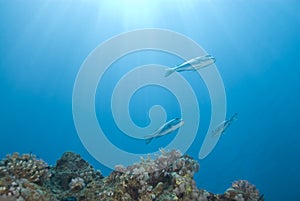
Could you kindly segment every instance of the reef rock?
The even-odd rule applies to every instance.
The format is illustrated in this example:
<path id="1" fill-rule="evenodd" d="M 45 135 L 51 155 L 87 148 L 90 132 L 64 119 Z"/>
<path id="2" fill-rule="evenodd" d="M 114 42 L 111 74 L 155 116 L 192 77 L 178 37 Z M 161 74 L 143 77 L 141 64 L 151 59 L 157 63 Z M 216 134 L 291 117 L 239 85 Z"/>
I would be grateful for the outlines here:
<path id="1" fill-rule="evenodd" d="M 51 167 L 41 160 L 37 160 L 35 156 L 28 154 L 21 155 L 17 154 L 9 155 L 0 161 L 0 201 L 107 201 L 228 201 L 263 201 L 264 197 L 259 192 L 254 185 L 245 180 L 234 181 L 224 194 L 214 194 L 201 189 L 197 189 L 193 176 L 199 169 L 199 164 L 194 159 L 175 150 L 169 152 L 161 149 L 161 155 L 154 159 L 148 158 L 127 167 L 120 165 L 116 166 L 114 171 L 108 177 L 103 177 L 100 172 L 95 170 L 91 165 L 80 157 L 80 155 L 70 152 L 64 153 L 61 158 L 57 161 L 55 166 Z"/>
<path id="2" fill-rule="evenodd" d="M 11 155 L 7 155 L 6 158 L 2 159 L 0 163 L 0 177 L 11 176 L 18 179 L 22 178 L 26 179 L 31 182 L 39 184 L 43 184 L 51 175 L 49 171 L 50 167 L 47 163 L 42 160 L 36 158 L 36 156 L 31 154 L 27 154 L 19 155 L 19 153 L 15 153 Z"/>

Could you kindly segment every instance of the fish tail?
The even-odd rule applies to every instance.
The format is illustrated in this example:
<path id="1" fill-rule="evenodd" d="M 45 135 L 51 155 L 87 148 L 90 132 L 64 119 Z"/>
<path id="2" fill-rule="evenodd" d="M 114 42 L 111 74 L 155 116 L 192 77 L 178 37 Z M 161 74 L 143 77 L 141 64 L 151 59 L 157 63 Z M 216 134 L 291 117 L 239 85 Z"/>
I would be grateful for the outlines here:
<path id="1" fill-rule="evenodd" d="M 149 138 L 146 139 L 146 144 L 148 144 L 152 141 L 153 137 Z"/>
<path id="2" fill-rule="evenodd" d="M 153 134 L 149 135 L 144 136 L 144 138 L 146 141 L 145 140 L 146 144 L 149 144 L 152 140 L 154 136 L 153 135 Z"/>
<path id="3" fill-rule="evenodd" d="M 231 121 L 237 120 L 238 118 L 237 117 L 238 113 L 236 113 L 231 117 Z"/>
<path id="4" fill-rule="evenodd" d="M 154 138 L 157 136 L 157 132 L 154 133 L 149 135 L 144 136 L 145 140 L 146 140 L 146 144 L 149 144 L 152 140 Z"/>
<path id="5" fill-rule="evenodd" d="M 171 68 L 167 68 L 169 69 L 166 69 L 165 77 L 167 77 L 176 71 L 174 70 L 176 69 Z"/>

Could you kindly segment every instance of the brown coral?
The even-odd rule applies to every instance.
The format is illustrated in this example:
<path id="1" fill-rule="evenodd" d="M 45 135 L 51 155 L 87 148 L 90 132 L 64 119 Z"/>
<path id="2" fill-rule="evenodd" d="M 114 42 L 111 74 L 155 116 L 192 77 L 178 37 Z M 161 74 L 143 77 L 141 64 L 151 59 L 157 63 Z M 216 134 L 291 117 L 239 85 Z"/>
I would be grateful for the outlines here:
<path id="1" fill-rule="evenodd" d="M 6 176 L 5 177 L 0 179 L 0 187 L 2 190 L 0 193 L 0 201 L 11 201 L 9 200 L 16 201 L 23 201 L 27 200 L 34 201 L 45 201 L 54 200 L 54 199 L 51 193 L 46 189 L 42 187 L 23 178 L 21 179 L 15 179 L 14 177 Z"/>
<path id="2" fill-rule="evenodd" d="M 3 159 L 0 163 L 0 177 L 3 176 L 11 175 L 19 179 L 24 178 L 31 182 L 39 184 L 43 184 L 51 175 L 49 171 L 49 165 L 45 162 L 43 160 L 37 159 L 35 155 L 29 154 L 27 154 L 19 155 L 19 153 L 15 153 L 11 155 L 7 155 L 5 159 Z"/>
<path id="3" fill-rule="evenodd" d="M 264 200 L 263 195 L 261 195 L 257 188 L 247 180 L 239 180 L 234 182 L 233 182 L 231 186 L 225 193 L 226 197 L 235 200 L 240 200 L 251 201 L 255 200 L 262 201 Z"/>
<path id="4" fill-rule="evenodd" d="M 66 152 L 49 171 L 53 174 L 50 179 L 47 179 L 50 175 L 47 164 L 30 154 L 21 156 L 18 154 L 9 155 L 0 162 L 0 201 L 23 201 L 27 200 L 34 201 L 93 201 L 101 200 L 112 201 L 200 201 L 225 201 L 229 200 L 260 201 L 264 200 L 263 195 L 260 195 L 258 190 L 246 180 L 242 180 L 234 182 L 231 187 L 223 194 L 216 194 L 210 193 L 204 190 L 197 189 L 196 184 L 193 178 L 195 172 L 199 170 L 199 163 L 187 155 L 182 156 L 178 150 L 169 151 L 161 150 L 161 155 L 154 159 L 148 158 L 127 167 L 119 166 L 109 176 L 105 178 L 88 163 L 77 154 Z M 44 177 L 39 169 L 46 170 Z M 31 172 L 31 168 L 36 171 Z M 37 168 L 39 174 L 36 173 Z"/>

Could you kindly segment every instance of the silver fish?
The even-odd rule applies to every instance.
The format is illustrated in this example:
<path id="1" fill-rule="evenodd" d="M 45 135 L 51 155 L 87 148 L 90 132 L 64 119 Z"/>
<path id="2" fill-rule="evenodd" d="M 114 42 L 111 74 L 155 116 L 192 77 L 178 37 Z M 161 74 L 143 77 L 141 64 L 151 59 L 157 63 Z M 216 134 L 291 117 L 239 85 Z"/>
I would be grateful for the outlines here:
<path id="1" fill-rule="evenodd" d="M 212 133 L 213 136 L 218 136 L 224 134 L 226 130 L 231 124 L 233 121 L 237 120 L 237 117 L 238 113 L 235 113 L 231 118 L 226 120 L 217 126 L 216 129 L 213 130 Z"/>
<path id="2" fill-rule="evenodd" d="M 160 137 L 168 134 L 171 133 L 181 127 L 184 123 L 184 121 L 180 118 L 176 118 L 167 122 L 155 131 L 153 134 L 145 136 L 146 142 L 146 144 L 148 144 L 150 143 L 152 139 Z"/>
<path id="3" fill-rule="evenodd" d="M 170 75 L 174 72 L 189 71 L 195 71 L 208 66 L 215 63 L 216 59 L 213 56 L 209 55 L 204 55 L 206 56 L 202 56 L 194 58 L 183 63 L 173 68 L 168 68 L 165 74 L 165 78 L 166 77 Z"/>

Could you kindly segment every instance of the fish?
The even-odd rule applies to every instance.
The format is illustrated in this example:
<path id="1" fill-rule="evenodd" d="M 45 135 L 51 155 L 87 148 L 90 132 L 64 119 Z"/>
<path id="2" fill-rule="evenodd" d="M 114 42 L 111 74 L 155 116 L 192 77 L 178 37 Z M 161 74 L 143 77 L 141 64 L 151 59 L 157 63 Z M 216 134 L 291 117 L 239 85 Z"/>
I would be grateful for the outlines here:
<path id="1" fill-rule="evenodd" d="M 175 72 L 188 71 L 196 71 L 200 69 L 208 66 L 214 64 L 216 60 L 213 56 L 209 55 L 203 55 L 205 56 L 200 56 L 189 60 L 183 63 L 172 68 L 167 68 L 166 70 L 165 77 L 167 77 L 173 73 Z"/>
<path id="2" fill-rule="evenodd" d="M 235 113 L 231 118 L 224 121 L 217 126 L 216 129 L 213 130 L 212 133 L 213 136 L 218 136 L 224 134 L 227 129 L 231 124 L 233 121 L 237 120 L 237 117 L 238 113 Z"/>
<path id="3" fill-rule="evenodd" d="M 145 136 L 146 142 L 146 144 L 149 144 L 152 140 L 152 139 L 156 138 L 169 134 L 173 132 L 179 128 L 184 124 L 184 121 L 180 118 L 176 118 L 169 121 L 164 124 L 153 133 L 153 134 Z"/>

